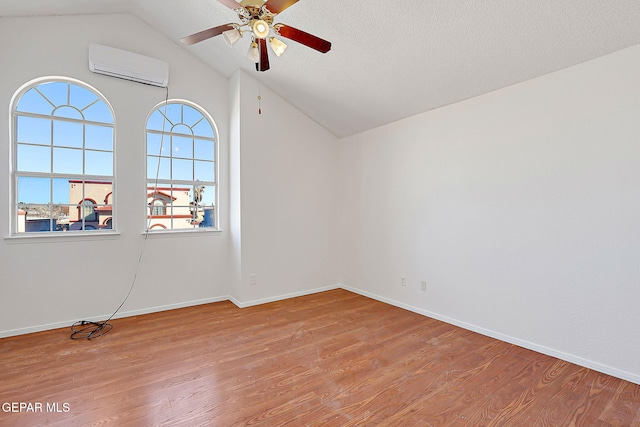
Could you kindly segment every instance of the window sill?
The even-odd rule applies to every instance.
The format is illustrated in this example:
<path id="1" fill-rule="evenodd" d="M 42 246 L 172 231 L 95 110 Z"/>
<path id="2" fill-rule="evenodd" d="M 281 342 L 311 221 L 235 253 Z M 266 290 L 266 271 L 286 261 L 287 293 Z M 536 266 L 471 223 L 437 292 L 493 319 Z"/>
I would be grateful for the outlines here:
<path id="1" fill-rule="evenodd" d="M 3 239 L 9 244 L 56 242 L 67 242 L 81 240 L 93 240 L 116 239 L 120 237 L 120 233 L 115 231 L 75 232 L 61 232 L 47 232 L 29 233 L 6 236 Z"/>
<path id="2" fill-rule="evenodd" d="M 166 230 L 152 230 L 148 232 L 144 232 L 140 233 L 144 236 L 147 236 L 151 238 L 158 237 L 158 238 L 177 237 L 197 236 L 212 235 L 220 235 L 223 231 L 220 229 L 199 228 L 195 229 L 188 229 Z"/>

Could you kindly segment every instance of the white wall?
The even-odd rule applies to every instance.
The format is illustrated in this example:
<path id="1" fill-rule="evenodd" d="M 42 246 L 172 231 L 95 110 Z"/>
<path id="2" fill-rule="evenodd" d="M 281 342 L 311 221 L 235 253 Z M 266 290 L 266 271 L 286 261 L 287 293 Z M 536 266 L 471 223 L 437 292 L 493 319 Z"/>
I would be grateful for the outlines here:
<path id="1" fill-rule="evenodd" d="M 170 62 L 169 97 L 192 100 L 206 109 L 216 121 L 220 136 L 220 158 L 228 158 L 228 81 L 135 17 L 128 15 L 101 15 L 33 18 L 0 18 L 0 39 L 7 41 L 0 48 L 1 71 L 0 88 L 0 186 L 0 336 L 65 325 L 86 318 L 102 318 L 114 311 L 126 294 L 132 282 L 143 241 L 142 233 L 145 227 L 145 120 L 150 109 L 166 98 L 164 89 L 93 74 L 88 69 L 87 48 L 90 43 L 99 43 L 147 55 Z M 31 79 L 51 75 L 67 76 L 84 81 L 103 93 L 115 109 L 117 165 L 116 197 L 119 235 L 110 237 L 7 239 L 9 232 L 9 102 L 16 90 Z M 231 253 L 229 249 L 229 232 L 183 236 L 151 236 L 147 240 L 143 259 L 131 297 L 122 310 L 123 315 L 226 298 L 229 292 Z M 220 162 L 220 204 L 228 207 L 228 162 Z M 228 211 L 221 210 L 220 215 L 222 230 L 229 230 Z"/>
<path id="2" fill-rule="evenodd" d="M 640 309 L 640 191 L 640 45 L 594 61 L 344 139 L 341 154 L 345 184 L 343 232 L 348 238 L 342 266 L 344 283 L 358 291 L 475 330 L 640 383 Z M 427 293 L 419 290 L 422 279 L 428 282 Z M 408 278 L 406 287 L 400 286 L 400 276 Z"/>
<path id="3" fill-rule="evenodd" d="M 75 319 L 103 319 L 119 305 L 131 285 L 143 243 L 144 253 L 133 291 L 119 316 L 231 298 L 238 305 L 245 306 L 336 287 L 339 282 L 338 254 L 339 150 L 338 139 L 265 87 L 259 89 L 262 96 L 262 114 L 257 114 L 258 81 L 242 71 L 227 80 L 135 17 L 128 15 L 104 15 L 33 18 L 0 18 L 0 36 L 11 41 L 0 48 L 3 73 L 0 82 L 0 117 L 9 118 L 9 100 L 20 86 L 31 79 L 52 74 L 80 79 L 102 92 L 113 105 L 116 118 L 118 236 L 9 239 L 9 139 L 8 120 L 0 120 L 1 149 L 7 160 L 0 165 L 0 209 L 2 213 L 0 249 L 0 337 L 71 324 Z M 220 233 L 150 235 L 145 245 L 142 232 L 145 226 L 144 127 L 148 111 L 165 98 L 165 90 L 93 74 L 88 70 L 87 51 L 89 43 L 99 43 L 151 56 L 170 63 L 169 97 L 193 100 L 213 116 L 220 134 Z"/>
<path id="4" fill-rule="evenodd" d="M 240 196 L 234 208 L 238 218 L 232 220 L 241 227 L 241 260 L 240 283 L 236 284 L 235 302 L 243 306 L 334 287 L 338 284 L 338 251 L 340 235 L 337 231 L 339 210 L 338 206 L 340 189 L 338 157 L 339 147 L 337 138 L 260 83 L 247 73 L 240 71 L 231 79 L 232 94 L 237 110 L 231 113 L 239 116 L 240 129 L 232 141 L 232 170 L 239 170 L 240 182 L 236 184 L 235 197 Z"/>

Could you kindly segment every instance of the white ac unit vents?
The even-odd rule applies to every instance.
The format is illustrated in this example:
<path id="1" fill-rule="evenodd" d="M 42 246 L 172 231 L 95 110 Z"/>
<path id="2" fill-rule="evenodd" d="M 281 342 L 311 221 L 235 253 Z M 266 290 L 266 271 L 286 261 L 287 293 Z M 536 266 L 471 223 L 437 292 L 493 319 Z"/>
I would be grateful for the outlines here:
<path id="1" fill-rule="evenodd" d="M 90 44 L 89 49 L 89 68 L 92 72 L 138 82 L 155 86 L 164 87 L 168 86 L 169 72 L 169 64 L 163 61 L 153 58 L 131 52 L 102 45 L 96 44 Z"/>

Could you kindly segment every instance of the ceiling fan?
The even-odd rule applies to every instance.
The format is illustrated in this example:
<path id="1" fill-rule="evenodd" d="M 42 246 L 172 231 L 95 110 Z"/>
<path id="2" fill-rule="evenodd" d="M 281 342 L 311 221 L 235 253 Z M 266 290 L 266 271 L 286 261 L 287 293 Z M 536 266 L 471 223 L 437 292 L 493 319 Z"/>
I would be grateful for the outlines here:
<path id="1" fill-rule="evenodd" d="M 228 45 L 233 46 L 246 32 L 250 33 L 251 43 L 247 57 L 251 61 L 255 63 L 257 71 L 266 71 L 270 68 L 267 47 L 267 41 L 277 56 L 282 55 L 287 47 L 285 43 L 275 37 L 270 35 L 271 31 L 275 34 L 297 42 L 323 53 L 328 52 L 331 48 L 331 43 L 313 35 L 290 26 L 278 23 L 273 23 L 275 16 L 299 1 L 297 0 L 243 0 L 239 3 L 234 0 L 217 0 L 221 3 L 237 12 L 241 23 L 231 23 L 217 26 L 180 39 L 185 45 L 191 45 L 222 34 Z"/>

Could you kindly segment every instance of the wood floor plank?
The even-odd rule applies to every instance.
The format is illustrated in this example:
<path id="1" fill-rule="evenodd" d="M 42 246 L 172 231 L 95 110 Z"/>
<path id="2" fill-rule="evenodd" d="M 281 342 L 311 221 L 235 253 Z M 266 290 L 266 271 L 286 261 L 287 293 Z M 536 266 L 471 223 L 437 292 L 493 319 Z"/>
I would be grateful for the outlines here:
<path id="1" fill-rule="evenodd" d="M 21 402 L 60 405 L 60 412 L 0 412 L 0 425 L 21 426 L 248 426 L 476 426 L 584 426 L 591 427 L 640 426 L 640 386 L 474 333 L 343 290 L 335 290 L 239 310 L 229 301 L 115 320 L 112 332 L 92 341 L 71 341 L 68 328 L 0 339 L 0 402 Z"/>

